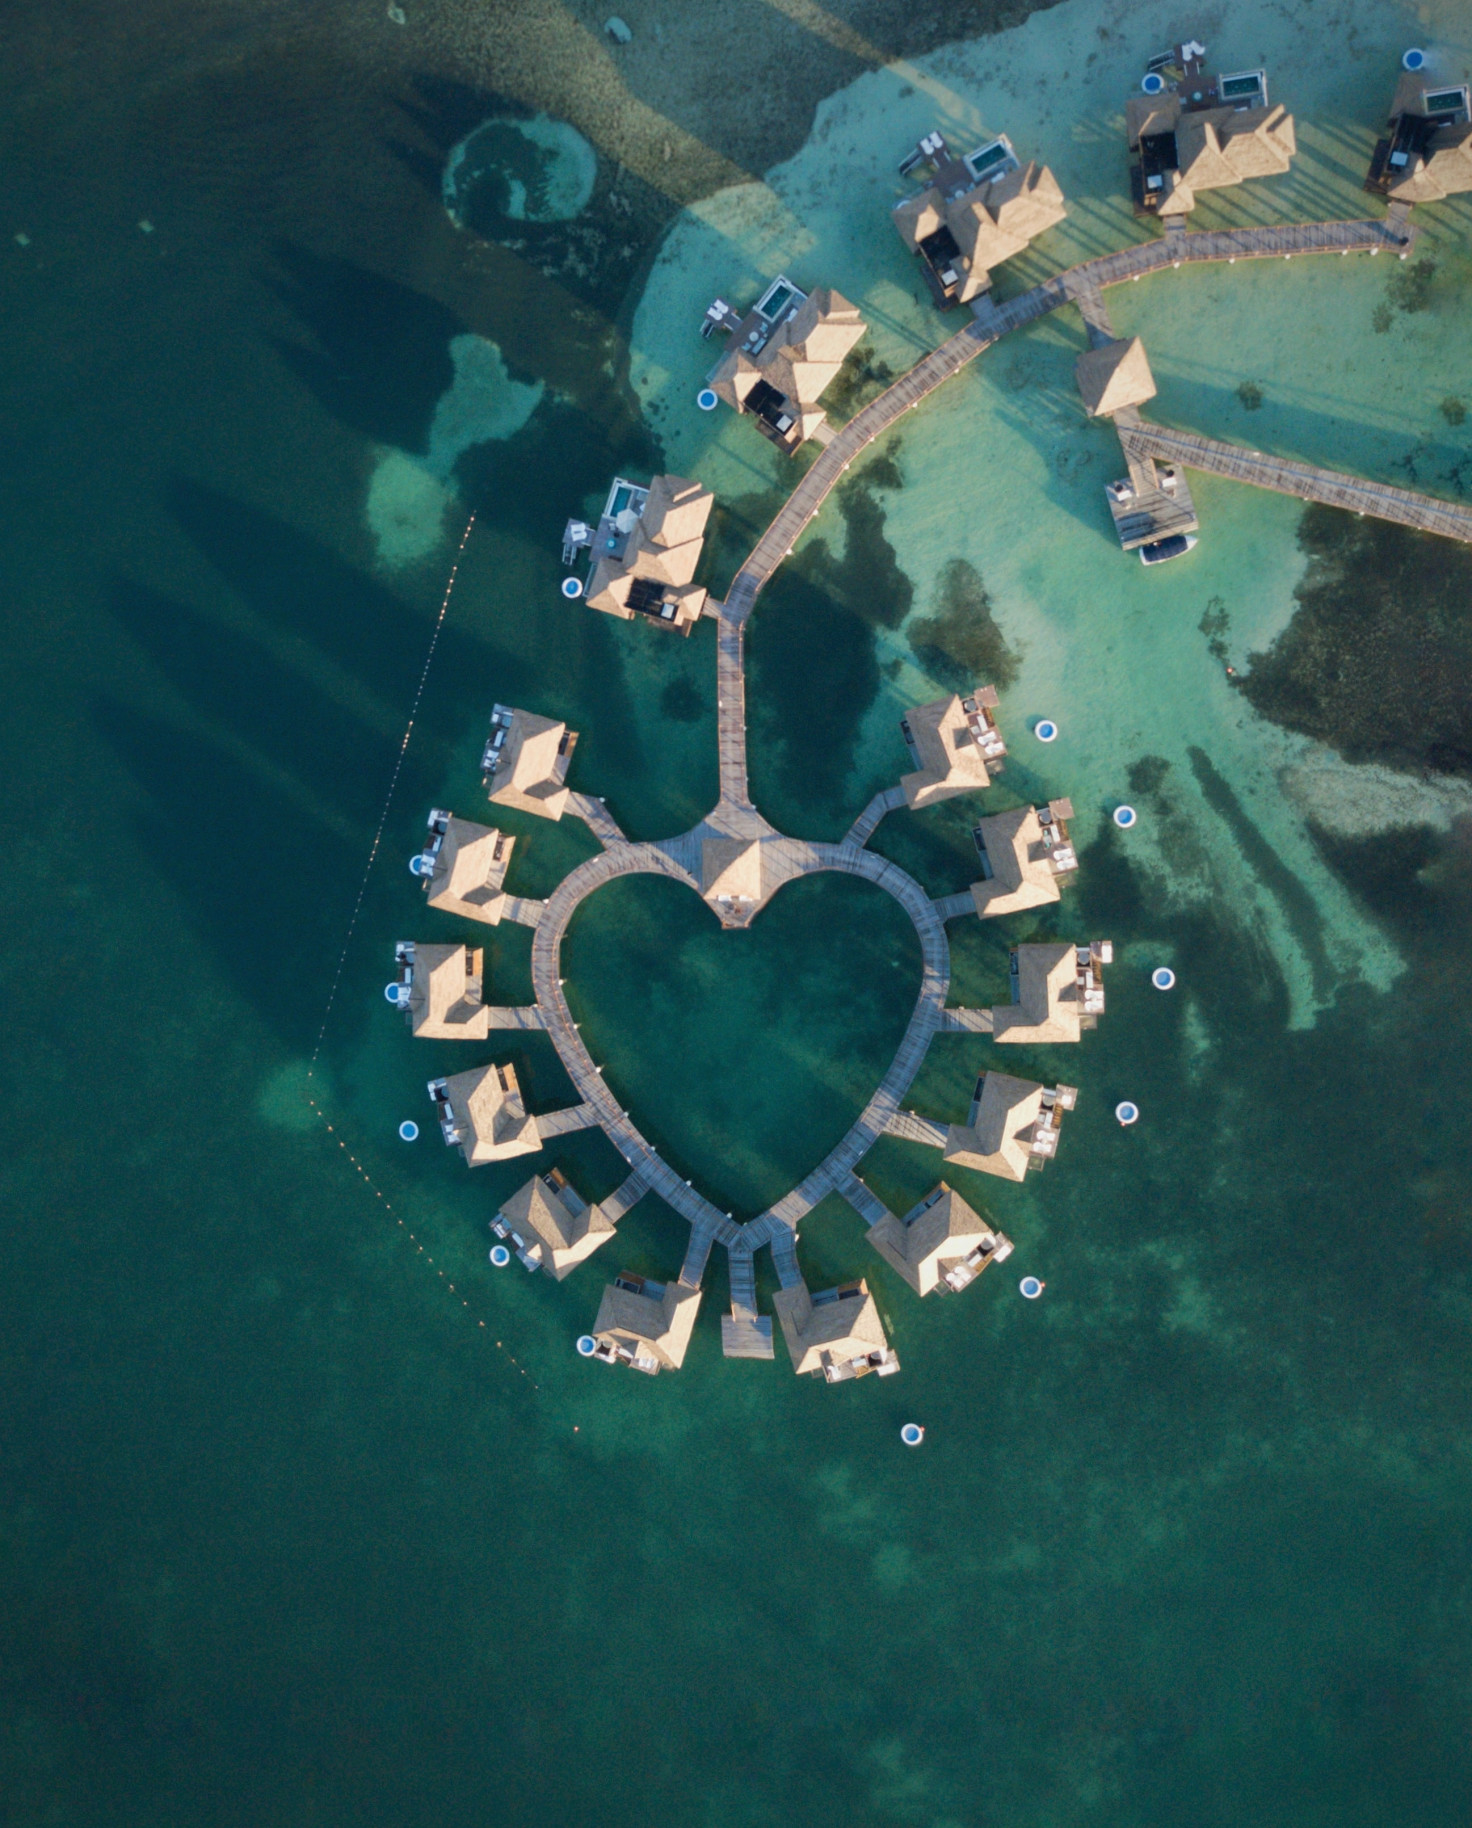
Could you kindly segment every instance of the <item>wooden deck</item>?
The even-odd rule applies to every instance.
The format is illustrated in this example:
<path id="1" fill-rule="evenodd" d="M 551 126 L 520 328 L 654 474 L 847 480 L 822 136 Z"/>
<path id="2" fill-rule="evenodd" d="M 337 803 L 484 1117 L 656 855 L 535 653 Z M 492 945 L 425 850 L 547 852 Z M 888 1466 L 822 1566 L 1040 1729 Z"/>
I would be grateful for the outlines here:
<path id="1" fill-rule="evenodd" d="M 1271 457 L 1239 446 L 1138 421 L 1135 425 L 1118 427 L 1121 441 L 1131 455 L 1165 460 L 1260 487 L 1395 522 L 1463 542 L 1472 541 L 1472 508 L 1291 460 Z"/>

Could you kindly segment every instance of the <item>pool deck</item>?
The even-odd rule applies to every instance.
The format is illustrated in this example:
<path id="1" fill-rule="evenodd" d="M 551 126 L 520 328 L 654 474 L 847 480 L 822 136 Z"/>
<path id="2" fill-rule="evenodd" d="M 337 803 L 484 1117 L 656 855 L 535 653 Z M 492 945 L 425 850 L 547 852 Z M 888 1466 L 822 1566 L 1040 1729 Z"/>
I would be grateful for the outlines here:
<path id="1" fill-rule="evenodd" d="M 857 1167 L 880 1137 L 888 1134 L 933 1147 L 944 1145 L 946 1127 L 904 1109 L 902 1103 L 936 1033 L 990 1033 L 991 1011 L 947 1008 L 951 968 L 945 923 L 975 911 L 969 894 L 932 899 L 910 875 L 866 848 L 884 816 L 904 803 L 898 785 L 877 793 L 837 845 L 785 837 L 753 805 L 748 779 L 743 627 L 764 587 L 852 462 L 868 445 L 1003 336 L 1067 304 L 1078 307 L 1094 345 L 1112 337 L 1104 288 L 1199 262 L 1359 253 L 1407 255 L 1413 241 L 1405 212 L 1392 210 L 1386 219 L 1170 234 L 1084 263 L 998 305 L 989 294 L 976 302 L 973 321 L 932 351 L 831 437 L 733 577 L 725 600 L 708 606 L 717 623 L 719 800 L 689 833 L 657 843 L 631 842 L 601 801 L 578 793 L 568 803 L 599 840 L 600 852 L 571 872 L 543 902 L 509 901 L 507 912 L 532 928 L 533 1009 L 502 1011 L 496 1026 L 544 1028 L 579 1094 L 563 1128 L 601 1126 L 629 1166 L 628 1178 L 601 1205 L 615 1219 L 651 1191 L 689 1222 L 690 1238 L 678 1281 L 698 1288 L 717 1243 L 728 1252 L 732 1308 L 723 1321 L 723 1349 L 730 1357 L 772 1357 L 772 1322 L 758 1313 L 754 1253 L 766 1247 L 784 1288 L 802 1281 L 796 1246 L 801 1221 L 829 1193 L 841 1195 L 872 1226 L 888 1211 L 857 1177 Z M 784 884 L 826 870 L 863 878 L 895 897 L 915 925 L 922 951 L 922 983 L 904 1037 L 879 1085 L 843 1139 L 800 1184 L 744 1225 L 717 1208 L 662 1159 L 615 1098 L 582 1040 L 563 993 L 559 951 L 569 923 L 584 898 L 618 875 L 660 874 L 701 892 L 702 846 L 716 837 L 760 846 L 760 898 L 738 911 L 717 909 L 727 925 L 746 925 Z M 1157 460 L 1202 469 L 1472 541 L 1472 510 L 1147 424 L 1133 411 L 1117 414 L 1116 426 L 1133 476 L 1154 486 L 1153 524 L 1173 531 L 1183 509 L 1195 518 L 1183 480 L 1171 497 L 1154 485 Z"/>

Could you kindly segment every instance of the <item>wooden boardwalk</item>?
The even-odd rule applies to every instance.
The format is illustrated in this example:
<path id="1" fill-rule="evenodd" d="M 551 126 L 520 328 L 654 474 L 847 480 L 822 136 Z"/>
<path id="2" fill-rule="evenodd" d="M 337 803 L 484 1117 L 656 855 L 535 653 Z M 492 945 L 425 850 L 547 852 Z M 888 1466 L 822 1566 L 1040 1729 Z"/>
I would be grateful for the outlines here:
<path id="1" fill-rule="evenodd" d="M 743 622 L 723 611 L 718 620 L 717 640 L 718 650 L 718 750 L 721 802 L 746 809 L 751 807 L 747 771 Z"/>
<path id="2" fill-rule="evenodd" d="M 537 1030 L 544 1026 L 540 1007 L 533 1006 L 490 1006 L 487 1011 L 489 1028 L 496 1031 L 513 1030 Z"/>
<path id="3" fill-rule="evenodd" d="M 611 845 L 626 843 L 627 839 L 601 799 L 578 793 L 569 795 L 569 806 L 576 816 L 584 820 L 605 848 Z"/>
<path id="4" fill-rule="evenodd" d="M 939 918 L 946 922 L 976 913 L 976 904 L 970 890 L 936 899 L 932 904 Z"/>
<path id="5" fill-rule="evenodd" d="M 1087 261 L 998 306 L 987 296 L 978 303 L 974 321 L 924 357 L 887 390 L 856 415 L 819 454 L 738 571 L 727 594 L 724 614 L 742 623 L 749 616 L 758 595 L 854 459 L 880 435 L 1000 337 L 1071 302 L 1095 310 L 1093 302 L 1106 287 L 1189 264 L 1330 254 L 1407 252 L 1411 244 L 1411 230 L 1386 221 L 1364 220 L 1173 234 Z"/>
<path id="6" fill-rule="evenodd" d="M 875 794 L 844 837 L 843 843 L 865 846 L 885 816 L 905 804 L 904 790 L 897 785 Z"/>
<path id="7" fill-rule="evenodd" d="M 1118 425 L 1119 436 L 1128 455 L 1165 460 L 1264 488 L 1391 521 L 1464 542 L 1472 541 L 1472 508 L 1295 461 L 1271 457 L 1239 446 L 1139 421 L 1133 425 Z"/>

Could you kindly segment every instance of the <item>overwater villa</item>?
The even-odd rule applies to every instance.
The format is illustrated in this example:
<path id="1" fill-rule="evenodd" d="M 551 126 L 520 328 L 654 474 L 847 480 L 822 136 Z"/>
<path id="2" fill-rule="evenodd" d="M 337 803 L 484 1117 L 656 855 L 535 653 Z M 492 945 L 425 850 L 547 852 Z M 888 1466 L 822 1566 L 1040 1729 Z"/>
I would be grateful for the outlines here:
<path id="1" fill-rule="evenodd" d="M 504 1203 L 492 1224 L 493 1233 L 509 1243 L 526 1269 L 543 1270 L 560 1281 L 614 1235 L 616 1229 L 599 1206 L 585 1203 L 558 1168 L 531 1179 Z"/>
<path id="2" fill-rule="evenodd" d="M 514 1067 L 508 1063 L 486 1067 L 429 1082 L 428 1092 L 437 1109 L 442 1135 L 447 1146 L 460 1148 L 469 1166 L 474 1167 L 537 1151 L 542 1145 L 536 1118 L 526 1112 Z"/>
<path id="3" fill-rule="evenodd" d="M 1062 1112 L 1075 1108 L 1078 1088 L 1061 1084 L 1051 1088 L 996 1072 L 986 1072 L 977 1080 L 967 1124 L 949 1126 L 943 1151 L 944 1162 L 1018 1182 L 1056 1155 Z"/>
<path id="4" fill-rule="evenodd" d="M 984 879 L 971 885 L 971 894 L 980 918 L 996 917 L 1060 901 L 1060 877 L 1078 869 L 1078 858 L 1067 827 L 1074 814 L 1070 799 L 1050 800 L 1045 806 L 1025 807 L 981 819 L 973 831 Z"/>
<path id="5" fill-rule="evenodd" d="M 491 802 L 560 821 L 569 800 L 566 777 L 577 736 L 565 724 L 497 703 L 494 707 L 489 735 L 482 759 L 483 777 Z"/>
<path id="6" fill-rule="evenodd" d="M 1141 338 L 1137 336 L 1103 343 L 1086 351 L 1078 357 L 1075 366 L 1076 381 L 1086 409 L 1090 416 L 1111 416 L 1120 410 L 1139 406 L 1156 395 L 1157 390 Z"/>
<path id="7" fill-rule="evenodd" d="M 1364 189 L 1405 204 L 1439 201 L 1449 195 L 1472 190 L 1472 116 L 1467 85 L 1431 81 L 1423 63 L 1420 68 L 1403 71 L 1394 96 L 1387 134 L 1377 142 Z"/>
<path id="8" fill-rule="evenodd" d="M 1079 1042 L 1082 1030 L 1094 1028 L 1105 1007 L 1102 968 L 1113 960 L 1112 942 L 1103 941 L 1080 947 L 1070 944 L 1027 944 L 1016 947 L 1011 954 L 1012 1001 L 993 1008 L 993 1039 L 1000 1043 L 1044 1043 Z"/>
<path id="9" fill-rule="evenodd" d="M 664 1284 L 627 1272 L 619 1274 L 603 1293 L 593 1331 L 595 1346 L 592 1356 L 610 1364 L 623 1363 L 652 1376 L 662 1369 L 678 1369 L 684 1362 L 701 1299 L 701 1289 L 679 1282 Z"/>
<path id="10" fill-rule="evenodd" d="M 490 1009 L 484 1002 L 484 950 L 460 944 L 446 945 L 397 942 L 395 952 L 399 990 L 398 1005 L 405 1013 L 416 1038 L 484 1040 L 490 1032 Z"/>
<path id="11" fill-rule="evenodd" d="M 703 899 L 714 909 L 724 926 L 735 927 L 747 925 L 763 898 L 762 845 L 757 839 L 705 838 L 701 845 L 701 891 Z"/>
<path id="12" fill-rule="evenodd" d="M 659 475 L 645 488 L 616 476 L 595 531 L 580 521 L 569 521 L 564 534 L 563 561 L 571 564 L 580 550 L 591 548 L 592 567 L 585 594 L 590 607 L 631 621 L 638 614 L 659 625 L 688 634 L 705 609 L 708 591 L 693 582 L 714 497 L 710 491 L 680 476 Z"/>
<path id="13" fill-rule="evenodd" d="M 955 695 L 911 709 L 901 723 L 902 734 L 917 770 L 902 777 L 900 784 L 909 808 L 918 810 L 963 793 L 984 789 L 1001 769 L 1007 749 L 991 714 L 999 699 L 996 690 L 991 686 L 977 686 L 968 696 Z"/>
<path id="14" fill-rule="evenodd" d="M 707 385 L 721 401 L 755 417 L 759 431 L 780 448 L 790 453 L 811 437 L 826 443 L 832 435 L 819 400 L 867 328 L 857 308 L 836 291 L 821 287 L 806 295 L 780 274 L 745 315 L 738 314 L 724 299 L 716 299 L 707 310 L 701 333 L 708 338 L 715 330 L 730 335 L 729 346 L 707 376 Z"/>
<path id="15" fill-rule="evenodd" d="M 920 1296 L 964 1288 L 992 1262 L 1005 1260 L 1014 1250 L 1011 1241 L 993 1228 L 943 1180 L 902 1219 L 890 1214 L 869 1229 L 869 1242 Z"/>
<path id="16" fill-rule="evenodd" d="M 803 1282 L 779 1289 L 772 1300 L 796 1374 L 822 1376 L 829 1384 L 875 1373 L 886 1377 L 901 1369 L 897 1355 L 888 1345 L 879 1311 L 865 1281 L 861 1280 L 812 1295 Z"/>
<path id="17" fill-rule="evenodd" d="M 494 828 L 459 819 L 450 812 L 437 809 L 430 812 L 427 845 L 410 866 L 419 876 L 430 907 L 489 924 L 500 923 L 506 901 L 503 886 L 515 841 L 513 837 Z"/>
<path id="18" fill-rule="evenodd" d="M 901 238 L 917 257 L 929 288 L 940 309 L 971 302 L 991 288 L 991 270 L 1023 251 L 1033 239 L 1064 219 L 1067 208 L 1060 188 L 1048 167 L 1029 162 L 1024 167 L 1004 135 L 958 158 L 938 131 L 923 138 L 900 165 L 902 176 L 927 167 L 931 178 L 923 189 L 894 206 L 893 219 Z"/>
<path id="19" fill-rule="evenodd" d="M 1288 171 L 1297 147 L 1293 119 L 1281 105 L 1269 105 L 1266 72 L 1260 69 L 1213 75 L 1205 69 L 1206 46 L 1190 41 L 1152 60 L 1144 82 L 1145 93 L 1129 97 L 1126 109 L 1127 144 L 1136 161 L 1130 167 L 1132 198 L 1137 215 L 1181 221 L 1195 206 L 1198 193 Z"/>

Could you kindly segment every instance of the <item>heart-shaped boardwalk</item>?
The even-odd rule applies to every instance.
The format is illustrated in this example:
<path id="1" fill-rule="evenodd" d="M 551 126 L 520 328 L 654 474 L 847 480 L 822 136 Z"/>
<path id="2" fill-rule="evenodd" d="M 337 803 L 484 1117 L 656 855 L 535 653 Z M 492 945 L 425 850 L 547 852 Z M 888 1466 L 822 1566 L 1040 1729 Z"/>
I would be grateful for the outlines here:
<path id="1" fill-rule="evenodd" d="M 650 1190 L 689 1221 L 690 1239 L 675 1292 L 696 1296 L 715 1243 L 729 1252 L 732 1311 L 722 1329 L 727 1355 L 771 1357 L 771 1323 L 757 1315 L 754 1253 L 768 1246 L 783 1290 L 802 1287 L 796 1240 L 801 1219 L 831 1192 L 846 1198 L 871 1227 L 893 1218 L 855 1173 L 866 1152 L 886 1132 L 940 1147 L 945 1128 L 903 1110 L 902 1102 L 937 1031 L 991 1032 L 991 1010 L 946 1009 L 951 967 L 945 921 L 974 910 L 970 894 L 933 901 L 911 876 L 865 847 L 884 815 L 904 802 L 899 786 L 876 795 L 839 844 L 819 844 L 783 836 L 752 805 L 747 778 L 743 629 L 760 591 L 856 456 L 911 408 L 1005 334 L 1071 302 L 1081 310 L 1094 344 L 1111 335 L 1102 288 L 1193 262 L 1390 251 L 1403 257 L 1412 243 L 1404 208 L 1396 205 L 1386 219 L 1193 233 L 1173 229 L 1162 238 L 1084 263 L 999 306 L 979 299 L 973 322 L 928 355 L 830 439 L 738 571 L 724 601 L 705 606 L 717 622 L 720 800 L 688 834 L 658 843 L 630 842 L 598 799 L 572 793 L 566 805 L 594 831 L 602 850 L 564 879 L 544 903 L 508 900 L 506 912 L 534 928 L 532 958 L 535 1009 L 491 1012 L 493 1027 L 542 1027 L 550 1035 L 582 1104 L 538 1121 L 542 1136 L 600 1125 L 629 1164 L 629 1177 L 598 1209 L 614 1223 Z M 641 872 L 666 875 L 702 893 L 727 925 L 745 925 L 784 883 L 821 870 L 863 877 L 894 896 L 915 924 L 924 957 L 921 988 L 906 1031 L 888 1070 L 846 1136 L 802 1182 L 755 1219 L 738 1225 L 687 1184 L 658 1154 L 611 1095 L 578 1032 L 562 990 L 559 948 L 581 900 L 614 877 Z M 1472 511 L 1429 497 L 1143 425 L 1134 411 L 1118 415 L 1125 454 L 1160 455 L 1302 497 L 1350 507 L 1459 539 L 1472 540 Z M 713 895 L 707 858 L 749 860 L 754 846 L 758 861 L 747 877 L 758 891 L 737 898 Z"/>

